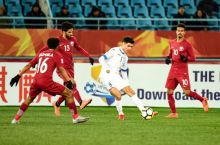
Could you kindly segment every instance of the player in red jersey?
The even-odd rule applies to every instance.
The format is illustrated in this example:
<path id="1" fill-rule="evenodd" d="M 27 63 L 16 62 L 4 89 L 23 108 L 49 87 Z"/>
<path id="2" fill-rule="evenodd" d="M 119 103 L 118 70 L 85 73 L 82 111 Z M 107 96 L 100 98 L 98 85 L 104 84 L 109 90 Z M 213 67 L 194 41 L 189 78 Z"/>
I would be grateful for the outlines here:
<path id="1" fill-rule="evenodd" d="M 188 62 L 196 61 L 195 60 L 195 58 L 191 44 L 184 38 L 186 32 L 185 29 L 185 25 L 181 23 L 177 25 L 176 33 L 177 37 L 176 39 L 170 41 L 170 52 L 168 57 L 166 57 L 165 62 L 167 64 L 172 64 L 170 70 L 167 80 L 166 84 L 168 99 L 168 103 L 170 107 L 171 111 L 171 113 L 167 116 L 165 117 L 170 118 L 178 118 L 178 113 L 176 112 L 175 101 L 173 95 L 173 93 L 178 84 L 180 84 L 183 90 L 186 95 L 194 98 L 202 102 L 203 107 L 205 112 L 208 112 L 208 107 L 207 98 L 201 96 L 195 92 L 191 91 L 188 70 Z"/>
<path id="2" fill-rule="evenodd" d="M 73 122 L 74 123 L 78 123 L 85 122 L 89 119 L 88 118 L 82 117 L 74 113 L 74 107 L 76 108 L 74 100 L 72 96 L 73 94 L 71 90 L 73 87 L 73 82 L 69 76 L 67 74 L 63 66 L 64 65 L 62 56 L 58 51 L 54 50 L 57 49 L 59 45 L 59 39 L 55 38 L 49 38 L 47 42 L 47 44 L 49 49 L 40 53 L 25 66 L 18 75 L 11 79 L 10 84 L 12 87 L 15 83 L 17 87 L 17 85 L 21 76 L 33 66 L 37 64 L 38 64 L 37 70 L 34 79 L 33 83 L 32 83 L 30 88 L 29 97 L 21 104 L 20 108 L 11 123 L 14 124 L 18 123 L 20 119 L 30 104 L 31 104 L 38 94 L 44 91 L 52 95 L 61 95 L 65 96 L 66 101 L 69 108 L 72 114 Z M 56 68 L 57 68 L 63 77 L 66 83 L 66 87 L 58 83 L 53 81 L 52 76 L 55 69 Z"/>
<path id="3" fill-rule="evenodd" d="M 59 51 L 63 56 L 64 60 L 64 67 L 66 70 L 70 78 L 74 79 L 74 71 L 73 54 L 73 50 L 75 49 L 85 56 L 89 58 L 91 65 L 93 65 L 94 61 L 94 59 L 90 56 L 88 52 L 81 47 L 77 40 L 73 35 L 73 24 L 69 22 L 63 22 L 61 27 L 62 31 L 62 34 L 59 38 L 60 42 Z M 80 105 L 80 109 L 82 109 L 86 107 L 90 102 L 91 104 L 92 99 L 84 100 L 82 100 L 78 90 L 77 89 L 76 84 L 74 84 L 73 92 L 75 98 Z M 53 105 L 55 110 L 55 114 L 56 116 L 60 116 L 60 105 L 65 99 L 64 95 L 63 97 L 62 95 L 57 101 L 53 103 Z M 48 48 L 44 48 L 39 52 L 41 52 L 47 49 Z M 57 71 L 58 75 L 62 78 L 59 71 Z"/>

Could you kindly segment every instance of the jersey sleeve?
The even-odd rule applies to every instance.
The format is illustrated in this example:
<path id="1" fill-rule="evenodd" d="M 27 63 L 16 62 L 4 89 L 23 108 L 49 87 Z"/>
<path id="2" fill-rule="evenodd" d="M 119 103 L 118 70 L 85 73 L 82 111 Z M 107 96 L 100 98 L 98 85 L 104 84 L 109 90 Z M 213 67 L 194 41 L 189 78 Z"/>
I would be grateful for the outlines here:
<path id="1" fill-rule="evenodd" d="M 172 58 L 172 51 L 171 46 L 172 44 L 170 40 L 169 42 L 169 52 L 168 57 Z"/>
<path id="2" fill-rule="evenodd" d="M 188 46 L 187 53 L 188 61 L 193 62 L 191 61 L 195 61 L 195 55 L 194 54 L 192 45 L 189 43 L 188 42 Z"/>
<path id="3" fill-rule="evenodd" d="M 57 52 L 53 54 L 56 54 L 54 56 L 54 60 L 56 64 L 57 67 L 63 67 L 64 66 L 64 62 L 63 57 L 60 53 Z"/>
<path id="4" fill-rule="evenodd" d="M 111 49 L 108 51 L 103 55 L 99 58 L 99 63 L 106 69 L 110 69 L 110 65 L 108 63 L 109 59 L 110 59 L 114 56 L 115 52 L 115 50 L 113 49 Z"/>
<path id="5" fill-rule="evenodd" d="M 89 53 L 84 49 L 81 47 L 79 43 L 75 37 L 72 37 L 72 39 L 74 42 L 74 46 L 76 49 L 78 51 L 82 54 L 87 57 L 90 57 Z"/>
<path id="6" fill-rule="evenodd" d="M 36 55 L 29 63 L 32 65 L 30 66 L 34 66 L 38 63 L 39 55 Z"/>

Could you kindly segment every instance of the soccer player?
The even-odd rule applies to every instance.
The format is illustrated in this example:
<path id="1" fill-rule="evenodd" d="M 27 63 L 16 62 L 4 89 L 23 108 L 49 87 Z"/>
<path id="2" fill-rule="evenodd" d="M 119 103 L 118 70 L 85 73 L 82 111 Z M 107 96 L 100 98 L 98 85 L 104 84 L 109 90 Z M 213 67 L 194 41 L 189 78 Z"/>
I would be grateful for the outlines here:
<path id="1" fill-rule="evenodd" d="M 167 92 L 168 98 L 168 103 L 171 110 L 171 113 L 167 116 L 165 117 L 170 118 L 178 118 L 178 113 L 176 112 L 175 101 L 173 95 L 173 93 L 178 84 L 180 84 L 183 90 L 186 95 L 194 98 L 200 101 L 202 104 L 205 112 L 208 112 L 208 105 L 207 98 L 201 96 L 195 92 L 191 91 L 189 76 L 188 71 L 188 62 L 190 62 L 195 61 L 195 57 L 193 51 L 193 49 L 190 43 L 184 37 L 186 33 L 185 26 L 182 22 L 177 25 L 176 32 L 176 39 L 170 41 L 170 52 L 168 56 L 166 57 L 165 62 L 167 64 L 172 64 L 169 73 L 166 83 Z"/>
<path id="2" fill-rule="evenodd" d="M 116 110 L 117 108 L 118 114 L 118 119 L 120 120 L 124 120 L 125 116 L 123 111 L 121 97 L 121 92 L 123 92 L 130 96 L 133 101 L 141 112 L 145 110 L 145 108 L 143 104 L 129 84 L 127 76 L 128 67 L 127 64 L 128 58 L 127 53 L 134 45 L 134 41 L 133 39 L 129 37 L 125 37 L 122 41 L 122 45 L 120 47 L 116 47 L 112 48 L 107 52 L 99 58 L 99 61 L 102 66 L 101 73 L 100 71 L 99 79 L 102 84 L 106 86 L 109 91 L 115 98 Z M 153 114 L 155 115 L 158 113 L 156 112 Z"/>
<path id="3" fill-rule="evenodd" d="M 61 95 L 65 96 L 66 101 L 69 108 L 72 114 L 73 122 L 74 123 L 78 123 L 85 122 L 89 119 L 88 118 L 82 117 L 77 114 L 74 113 L 74 108 L 76 108 L 74 100 L 72 96 L 73 94 L 71 90 L 73 87 L 73 82 L 69 76 L 67 74 L 63 66 L 64 64 L 62 55 L 57 51 L 55 50 L 58 48 L 59 44 L 59 39 L 55 38 L 49 38 L 47 42 L 47 44 L 49 49 L 44 51 L 40 53 L 25 66 L 18 75 L 11 79 L 10 83 L 11 87 L 15 84 L 17 85 L 21 76 L 33 66 L 37 64 L 38 64 L 37 70 L 34 79 L 33 83 L 31 85 L 29 93 L 29 97 L 21 104 L 20 108 L 11 123 L 14 124 L 18 123 L 20 119 L 29 106 L 36 97 L 37 95 L 43 91 L 47 92 L 48 94 L 55 95 Z M 58 83 L 53 81 L 52 76 L 55 69 L 56 68 L 57 68 L 63 77 L 65 81 L 66 85 L 66 87 Z"/>
<path id="4" fill-rule="evenodd" d="M 74 48 L 78 51 L 85 56 L 89 58 L 91 65 L 93 65 L 94 61 L 94 59 L 90 56 L 88 52 L 81 47 L 77 40 L 73 35 L 73 24 L 69 22 L 63 22 L 61 27 L 62 31 L 62 35 L 58 38 L 60 41 L 60 45 L 58 51 L 63 55 L 64 61 L 64 67 L 67 72 L 67 73 L 72 80 L 74 79 L 74 69 L 73 54 Z M 80 105 L 80 109 L 82 109 L 86 107 L 90 102 L 91 104 L 92 99 L 84 100 L 82 100 L 78 90 L 77 89 L 76 84 L 74 84 L 73 91 L 74 96 L 77 101 Z M 57 101 L 53 103 L 53 105 L 55 110 L 55 114 L 56 116 L 60 116 L 60 104 L 65 100 L 65 96 L 61 96 Z M 47 49 L 48 48 L 44 48 L 39 52 L 41 52 Z M 62 78 L 59 71 L 57 71 L 58 75 Z"/>

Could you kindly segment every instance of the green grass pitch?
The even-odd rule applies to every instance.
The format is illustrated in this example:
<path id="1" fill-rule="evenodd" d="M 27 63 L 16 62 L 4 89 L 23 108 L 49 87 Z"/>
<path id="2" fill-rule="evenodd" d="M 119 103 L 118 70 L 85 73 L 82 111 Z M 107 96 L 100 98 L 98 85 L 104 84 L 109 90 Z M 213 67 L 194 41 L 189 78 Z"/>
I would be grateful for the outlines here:
<path id="1" fill-rule="evenodd" d="M 3 145 L 220 145 L 220 109 L 210 109 L 209 113 L 204 113 L 201 108 L 196 109 L 194 108 L 178 108 L 179 115 L 179 119 L 168 119 L 163 117 L 169 113 L 169 108 L 155 108 L 153 109 L 159 111 L 159 115 L 148 121 L 141 118 L 140 114 L 137 108 L 133 107 L 124 107 L 124 111 L 127 119 L 123 121 L 117 120 L 116 108 L 112 107 L 88 107 L 79 114 L 90 117 L 89 121 L 85 123 L 76 125 L 72 124 L 71 116 L 67 107 L 61 108 L 61 116 L 55 118 L 52 107 L 30 107 L 21 119 L 20 124 L 10 124 L 10 122 L 17 111 L 19 107 L 0 107 L 0 144 Z"/>

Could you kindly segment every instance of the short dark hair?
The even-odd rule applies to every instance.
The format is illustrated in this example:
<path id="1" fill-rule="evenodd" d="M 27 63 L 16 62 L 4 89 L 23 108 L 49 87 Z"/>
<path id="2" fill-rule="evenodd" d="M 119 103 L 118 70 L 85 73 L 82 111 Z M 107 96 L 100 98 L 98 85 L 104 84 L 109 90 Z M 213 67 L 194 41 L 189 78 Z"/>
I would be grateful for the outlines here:
<path id="1" fill-rule="evenodd" d="M 56 49 L 57 47 L 58 45 L 59 47 L 59 42 L 60 42 L 58 38 L 50 38 L 47 40 L 47 44 L 50 49 Z"/>
<path id="2" fill-rule="evenodd" d="M 176 26 L 179 27 L 186 29 L 185 28 L 185 24 L 184 23 L 180 23 Z"/>
<path id="3" fill-rule="evenodd" d="M 73 28 L 73 24 L 67 21 L 65 22 L 63 22 L 61 26 L 62 31 L 68 32 L 67 31 L 72 28 Z"/>
<path id="4" fill-rule="evenodd" d="M 122 42 L 127 43 L 135 44 L 134 43 L 134 42 L 133 38 L 129 37 L 124 37 L 122 41 Z"/>

